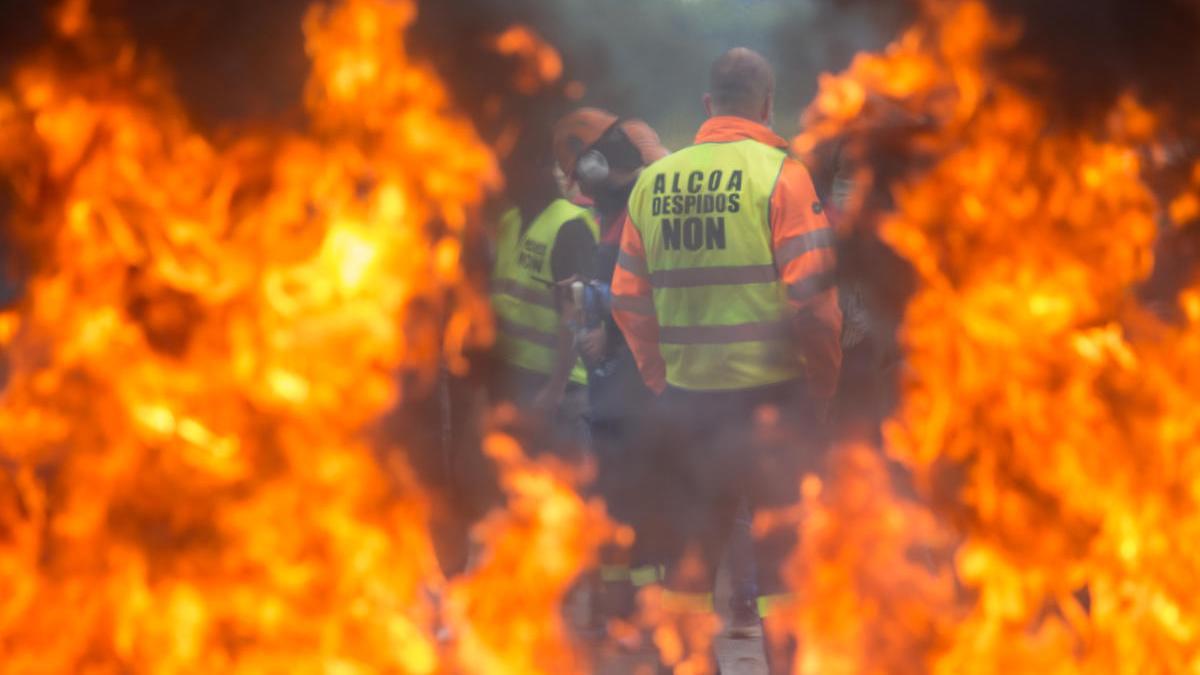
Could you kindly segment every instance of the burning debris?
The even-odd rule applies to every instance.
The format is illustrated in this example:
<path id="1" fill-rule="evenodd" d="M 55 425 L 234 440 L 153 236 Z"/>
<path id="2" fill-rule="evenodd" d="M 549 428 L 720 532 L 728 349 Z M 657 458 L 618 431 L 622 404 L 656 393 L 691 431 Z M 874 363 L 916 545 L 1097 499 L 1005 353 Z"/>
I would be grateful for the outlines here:
<path id="1" fill-rule="evenodd" d="M 0 409 L 5 440 L 0 459 L 0 655 L 6 672 L 496 672 L 500 663 L 524 672 L 559 672 L 570 646 L 494 638 L 489 603 L 526 607 L 528 625 L 553 625 L 564 592 L 606 531 L 602 514 L 582 503 L 562 472 L 524 461 L 511 441 L 496 440 L 514 509 L 481 532 L 497 548 L 477 575 L 455 585 L 445 617 L 431 599 L 443 584 L 429 541 L 425 500 L 395 448 L 379 452 L 364 433 L 372 422 L 405 399 L 396 371 L 432 375 L 440 361 L 461 368 L 461 350 L 490 341 L 486 300 L 467 281 L 458 259 L 465 240 L 475 236 L 473 212 L 498 179 L 494 157 L 453 110 L 436 74 L 405 59 L 404 30 L 414 17 L 410 2 L 349 0 L 312 6 L 303 23 L 312 74 L 305 89 L 308 130 L 267 129 L 215 141 L 193 130 L 161 67 L 115 24 L 92 15 L 86 2 L 68 1 L 54 15 L 54 44 L 20 64 L 0 97 L 0 170 L 13 195 L 7 230 L 31 265 L 25 299 L 1 318 L 9 374 Z M 511 539 L 554 549 L 555 557 L 516 560 Z M 464 640 L 441 645 L 433 638 L 436 625 L 452 616 Z M 516 572 L 539 580 L 540 603 L 528 599 L 532 587 L 501 582 Z"/>
<path id="2" fill-rule="evenodd" d="M 1200 383 L 1194 365 L 1200 334 L 1196 280 L 1178 297 L 1184 316 L 1177 326 L 1163 323 L 1140 306 L 1132 289 L 1151 271 L 1152 250 L 1165 209 L 1144 182 L 1146 149 L 1182 130 L 1176 123 L 1188 110 L 1155 111 L 1165 101 L 1135 84 L 1153 84 L 1157 70 L 1128 72 L 1086 100 L 1091 123 L 1079 116 L 1071 84 L 1060 90 L 1030 86 L 1029 74 L 1039 82 L 1066 82 L 1073 70 L 1029 45 L 1048 39 L 1038 21 L 1051 9 L 999 14 L 980 1 L 923 2 L 922 18 L 881 56 L 860 56 L 845 75 L 826 80 L 798 144 L 805 149 L 852 126 L 888 125 L 880 110 L 927 121 L 907 128 L 901 150 L 909 165 L 882 185 L 894 198 L 886 211 L 863 199 L 851 209 L 859 227 L 877 223 L 879 236 L 911 266 L 919 282 L 905 312 L 901 338 L 906 355 L 902 406 L 887 430 L 887 451 L 911 472 L 929 511 L 896 497 L 881 499 L 869 480 L 846 468 L 866 462 L 866 475 L 879 470 L 859 453 L 851 454 L 826 488 L 831 497 L 810 502 L 809 542 L 795 560 L 796 581 L 809 600 L 795 609 L 795 631 L 805 645 L 800 672 L 1188 672 L 1200 666 L 1200 609 L 1190 585 L 1200 566 L 1191 542 L 1200 526 L 1197 482 Z M 859 158 L 859 196 L 870 191 L 872 149 L 863 134 L 849 141 Z M 948 534 L 930 527 L 931 514 L 958 544 L 952 556 L 941 555 Z M 875 539 L 862 542 L 853 534 L 855 519 L 864 519 Z"/>

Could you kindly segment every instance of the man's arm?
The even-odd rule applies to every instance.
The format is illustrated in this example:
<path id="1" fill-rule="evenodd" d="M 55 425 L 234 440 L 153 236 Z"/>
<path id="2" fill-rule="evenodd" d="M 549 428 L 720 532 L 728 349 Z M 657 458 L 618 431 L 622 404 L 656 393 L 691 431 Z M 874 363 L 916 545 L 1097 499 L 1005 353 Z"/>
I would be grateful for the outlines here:
<path id="1" fill-rule="evenodd" d="M 772 240 L 778 274 L 786 287 L 788 301 L 796 312 L 796 333 L 801 353 L 805 360 L 808 383 L 812 396 L 819 401 L 828 402 L 835 394 L 841 365 L 842 353 L 840 340 L 842 317 L 837 298 L 835 272 L 836 264 L 835 235 L 824 214 L 808 173 L 801 163 L 790 159 L 785 161 L 771 203 Z"/>
<path id="2" fill-rule="evenodd" d="M 575 276 L 585 277 L 592 266 L 596 248 L 596 240 L 586 222 L 581 218 L 577 218 L 563 224 L 556 237 L 551 253 L 551 273 L 556 284 Z"/>
<path id="3" fill-rule="evenodd" d="M 660 393 L 666 388 L 665 366 L 659 346 L 659 328 L 654 306 L 643 241 L 632 221 L 627 217 L 624 224 L 620 251 L 614 273 L 612 288 L 613 317 L 620 328 L 634 356 L 643 379 L 651 390 Z"/>
<path id="4" fill-rule="evenodd" d="M 575 219 L 564 224 L 559 230 L 551 250 L 551 273 L 556 284 L 576 276 L 584 276 L 594 254 L 596 241 L 586 223 L 581 219 Z M 577 357 L 574 347 L 574 336 L 567 324 L 561 301 L 557 305 L 560 318 L 555 362 L 548 381 L 536 398 L 535 405 L 546 408 L 555 408 L 562 399 Z"/>

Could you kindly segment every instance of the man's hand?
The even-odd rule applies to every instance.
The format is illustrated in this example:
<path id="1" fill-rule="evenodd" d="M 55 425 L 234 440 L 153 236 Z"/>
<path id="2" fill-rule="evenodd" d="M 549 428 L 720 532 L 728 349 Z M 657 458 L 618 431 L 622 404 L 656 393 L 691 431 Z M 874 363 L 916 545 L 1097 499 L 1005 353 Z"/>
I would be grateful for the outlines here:
<path id="1" fill-rule="evenodd" d="M 578 337 L 577 347 L 585 360 L 594 363 L 601 361 L 604 357 L 607 351 L 607 332 L 604 324 L 595 328 L 587 330 Z"/>
<path id="2" fill-rule="evenodd" d="M 564 388 L 556 386 L 552 383 L 548 383 L 547 385 L 541 388 L 531 401 L 531 407 L 538 415 L 549 416 L 553 416 L 557 411 L 564 397 Z"/>
<path id="3" fill-rule="evenodd" d="M 556 284 L 555 292 L 559 300 L 560 320 L 567 325 L 581 325 L 583 321 L 583 308 L 576 303 L 572 289 L 573 284 L 577 282 L 586 283 L 586 279 L 578 275 L 574 275 Z"/>

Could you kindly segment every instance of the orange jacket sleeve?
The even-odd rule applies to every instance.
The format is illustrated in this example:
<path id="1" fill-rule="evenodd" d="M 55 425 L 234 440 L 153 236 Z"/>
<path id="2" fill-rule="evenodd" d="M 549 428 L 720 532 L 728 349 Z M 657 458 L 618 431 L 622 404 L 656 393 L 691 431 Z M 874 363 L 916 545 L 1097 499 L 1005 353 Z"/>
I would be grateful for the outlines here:
<path id="1" fill-rule="evenodd" d="M 808 172 L 800 162 L 789 159 L 785 162 L 771 200 L 771 227 L 776 266 L 781 279 L 786 286 L 788 299 L 796 314 L 797 341 L 806 364 L 807 378 L 812 395 L 819 400 L 830 400 L 836 392 L 842 357 L 841 342 L 842 315 L 838 304 L 835 274 L 836 270 L 835 235 L 825 216 Z"/>
<path id="2" fill-rule="evenodd" d="M 634 356 L 643 379 L 651 390 L 660 393 L 666 388 L 665 365 L 659 346 L 659 327 L 655 312 L 643 240 L 627 215 L 623 228 L 619 255 L 612 282 L 613 304 L 613 315 L 625 338 Z"/>

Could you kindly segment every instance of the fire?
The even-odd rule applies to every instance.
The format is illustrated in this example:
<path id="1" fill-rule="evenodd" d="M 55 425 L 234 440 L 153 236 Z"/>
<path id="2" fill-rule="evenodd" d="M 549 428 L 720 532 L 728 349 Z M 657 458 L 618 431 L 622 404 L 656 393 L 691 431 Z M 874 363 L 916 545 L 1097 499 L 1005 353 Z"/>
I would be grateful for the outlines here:
<path id="1" fill-rule="evenodd" d="M 630 538 L 629 531 L 619 532 L 608 519 L 600 502 L 582 503 L 572 487 L 583 479 L 568 467 L 550 460 L 532 466 L 523 459 L 518 444 L 509 436 L 494 433 L 487 441 L 487 453 L 496 460 L 504 473 L 503 481 L 511 499 L 507 510 L 494 513 L 479 526 L 482 538 L 490 543 L 489 551 L 471 575 L 453 584 L 448 595 L 451 624 L 463 628 L 458 641 L 458 663 L 463 672 L 507 674 L 588 672 L 588 668 L 570 645 L 563 617 L 563 601 L 582 569 L 595 562 L 595 551 L 612 537 Z"/>
<path id="2" fill-rule="evenodd" d="M 303 24 L 313 71 L 304 95 L 310 124 L 304 132 L 261 131 L 217 142 L 194 130 L 160 67 L 116 26 L 90 15 L 86 2 L 68 1 L 54 17 L 58 43 L 21 64 L 0 96 L 0 175 L 16 197 L 6 227 L 30 260 L 25 299 L 0 318 L 9 374 L 0 401 L 0 656 L 6 672 L 446 672 L 452 663 L 477 664 L 475 642 L 497 645 L 488 605 L 536 596 L 520 626 L 555 621 L 554 604 L 604 531 L 603 515 L 570 492 L 568 476 L 507 449 L 502 458 L 514 506 L 482 533 L 493 560 L 454 588 L 454 610 L 442 617 L 430 596 L 443 586 L 425 528 L 427 504 L 394 449 L 379 453 L 364 430 L 403 398 L 396 371 L 433 375 L 439 361 L 461 370 L 463 348 L 491 340 L 486 300 L 465 278 L 459 256 L 478 202 L 499 183 L 494 156 L 451 105 L 438 76 L 405 57 L 404 31 L 415 15 L 409 1 L 349 0 L 313 6 Z M 488 672 L 562 672 L 546 654 L 562 635 L 551 632 L 534 641 L 505 644 Z M 445 650 L 432 636 L 439 620 L 461 621 L 462 643 Z M 514 562 L 512 550 L 557 551 L 551 562 Z M 521 586 L 513 587 L 508 570 L 520 563 Z M 537 588 L 539 573 L 556 581 Z"/>
<path id="3" fill-rule="evenodd" d="M 1021 27 L 1000 24 L 978 0 L 924 2 L 924 17 L 883 55 L 861 56 L 844 75 L 826 80 L 799 146 L 803 150 L 872 114 L 869 102 L 878 99 L 931 122 L 914 135 L 909 152 L 925 161 L 891 189 L 896 208 L 881 222 L 881 236 L 914 267 L 920 286 L 907 309 L 901 338 L 907 353 L 903 403 L 887 430 L 887 452 L 911 471 L 928 509 L 890 492 L 878 459 L 863 449 L 844 452 L 828 485 L 809 484 L 807 542 L 791 565 L 805 602 L 793 610 L 790 621 L 802 643 L 800 670 L 808 673 L 1193 672 L 1200 667 L 1200 597 L 1193 588 L 1200 564 L 1194 541 L 1200 532 L 1200 371 L 1200 285 L 1179 298 L 1186 319 L 1168 326 L 1139 307 L 1131 289 L 1151 268 L 1159 205 L 1143 181 L 1143 151 L 1165 129 L 1129 95 L 1109 112 L 1106 128 L 1082 130 L 1051 122 L 1044 104 L 1004 79 L 987 58 L 994 48 L 1011 44 Z M 1192 197 L 1175 202 L 1183 213 Z"/>
<path id="4" fill-rule="evenodd" d="M 561 57 L 555 49 L 528 27 L 517 25 L 509 28 L 495 38 L 493 46 L 499 55 L 518 58 L 521 65 L 515 84 L 520 91 L 532 94 L 547 84 L 559 80 L 563 72 L 563 63 Z"/>
<path id="5" fill-rule="evenodd" d="M 671 598 L 660 587 L 651 586 L 642 590 L 639 596 L 639 623 L 649 632 L 660 661 L 668 666 L 675 675 L 709 675 L 713 672 L 711 658 L 715 638 L 721 628 L 721 620 L 706 608 L 699 609 Z M 690 555 L 683 563 L 684 568 L 702 566 L 700 559 Z"/>

